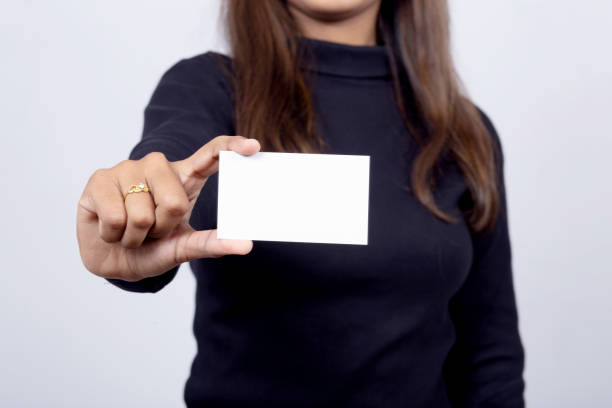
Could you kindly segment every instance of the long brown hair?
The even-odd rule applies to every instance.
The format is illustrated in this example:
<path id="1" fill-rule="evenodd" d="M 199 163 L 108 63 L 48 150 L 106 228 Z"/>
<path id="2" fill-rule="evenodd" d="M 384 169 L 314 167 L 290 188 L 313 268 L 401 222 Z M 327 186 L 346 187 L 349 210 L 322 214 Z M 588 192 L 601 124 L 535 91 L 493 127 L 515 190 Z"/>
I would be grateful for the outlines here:
<path id="1" fill-rule="evenodd" d="M 411 176 L 412 188 L 418 200 L 430 211 L 442 220 L 454 223 L 454 218 L 440 209 L 434 199 L 437 167 L 444 156 L 452 158 L 461 170 L 471 193 L 471 208 L 465 214 L 472 230 L 482 231 L 492 227 L 500 205 L 492 139 L 477 108 L 462 94 L 451 56 L 447 0 L 382 0 L 377 27 L 379 38 L 384 42 L 392 69 L 397 102 L 405 122 L 420 147 L 420 152 L 414 162 Z M 225 11 L 233 64 L 237 134 L 258 139 L 264 151 L 319 152 L 327 145 L 315 131 L 315 116 L 308 87 L 299 63 L 300 50 L 299 31 L 284 0 L 226 0 Z M 415 132 L 415 118 L 421 125 L 422 132 Z M 416 112 L 407 112 L 409 105 Z"/>

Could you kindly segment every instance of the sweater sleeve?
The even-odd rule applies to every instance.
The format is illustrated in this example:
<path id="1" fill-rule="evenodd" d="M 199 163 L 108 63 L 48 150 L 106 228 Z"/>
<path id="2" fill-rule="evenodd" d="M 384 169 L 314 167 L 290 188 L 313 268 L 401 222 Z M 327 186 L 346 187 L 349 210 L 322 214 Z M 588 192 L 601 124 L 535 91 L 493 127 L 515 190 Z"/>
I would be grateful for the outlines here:
<path id="1" fill-rule="evenodd" d="M 129 159 L 137 160 L 152 152 L 162 152 L 169 161 L 181 160 L 189 156 L 206 143 L 221 134 L 233 134 L 233 111 L 230 91 L 224 69 L 229 67 L 227 57 L 213 52 L 203 54 L 181 60 L 175 64 L 165 72 L 156 87 L 144 112 L 144 126 L 140 141 L 134 146 L 129 155 Z M 179 265 L 161 275 L 134 282 L 130 282 L 117 279 L 106 279 L 112 284 L 127 291 L 145 293 L 152 293 L 161 290 L 176 276 Z"/>
<path id="2" fill-rule="evenodd" d="M 448 393 L 454 407 L 474 408 L 479 407 L 520 408 L 524 407 L 523 393 L 524 389 L 523 371 L 524 365 L 524 351 L 518 330 L 518 317 L 513 282 L 504 175 L 504 161 L 501 143 L 493 125 L 487 116 L 481 112 L 484 121 L 493 139 L 496 158 L 497 174 L 500 187 L 500 212 L 493 228 L 485 233 L 472 233 L 473 261 L 471 269 L 463 285 L 450 302 L 450 313 L 456 328 L 456 341 L 448 356 L 445 371 Z"/>

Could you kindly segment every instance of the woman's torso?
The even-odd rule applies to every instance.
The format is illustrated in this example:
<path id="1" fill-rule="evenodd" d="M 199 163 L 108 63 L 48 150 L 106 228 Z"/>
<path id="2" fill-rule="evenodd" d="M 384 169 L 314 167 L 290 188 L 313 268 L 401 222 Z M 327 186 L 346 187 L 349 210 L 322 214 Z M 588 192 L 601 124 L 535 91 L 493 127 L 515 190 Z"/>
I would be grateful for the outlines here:
<path id="1" fill-rule="evenodd" d="M 437 204 L 461 220 L 456 224 L 446 224 L 427 211 L 404 186 L 409 185 L 411 165 L 418 150 L 413 138 L 406 129 L 394 98 L 393 84 L 383 47 L 353 47 L 313 41 L 318 61 L 312 92 L 320 132 L 331 148 L 330 153 L 370 155 L 370 181 L 368 246 L 257 241 L 249 254 L 197 260 L 190 263 L 198 283 L 194 328 L 198 350 L 185 391 L 185 398 L 189 406 L 241 407 L 246 406 L 401 406 L 411 400 L 410 406 L 447 406 L 442 370 L 445 358 L 454 341 L 454 328 L 449 316 L 448 303 L 468 274 L 472 260 L 470 233 L 460 216 L 459 200 L 468 190 L 456 166 L 446 164 L 436 190 Z M 208 180 L 193 212 L 192 225 L 198 229 L 216 228 L 217 175 Z"/>

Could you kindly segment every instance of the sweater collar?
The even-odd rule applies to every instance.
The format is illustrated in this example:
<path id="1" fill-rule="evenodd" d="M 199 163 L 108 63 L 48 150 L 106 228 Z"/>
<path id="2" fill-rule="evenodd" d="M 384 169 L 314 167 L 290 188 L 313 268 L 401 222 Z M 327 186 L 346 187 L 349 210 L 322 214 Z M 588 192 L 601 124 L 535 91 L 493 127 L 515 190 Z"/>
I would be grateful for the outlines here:
<path id="1" fill-rule="evenodd" d="M 349 77 L 386 77 L 391 76 L 391 71 L 385 45 L 363 46 L 357 46 L 319 40 L 306 37 L 300 37 L 300 43 L 303 54 L 301 61 L 301 67 L 324 74 Z"/>

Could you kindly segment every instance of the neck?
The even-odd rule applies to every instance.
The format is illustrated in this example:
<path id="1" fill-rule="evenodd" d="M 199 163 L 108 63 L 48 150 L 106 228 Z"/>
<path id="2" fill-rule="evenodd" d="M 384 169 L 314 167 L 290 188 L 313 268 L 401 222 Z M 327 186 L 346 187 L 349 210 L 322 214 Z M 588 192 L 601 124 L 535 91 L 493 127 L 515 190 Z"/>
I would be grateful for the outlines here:
<path id="1" fill-rule="evenodd" d="M 346 15 L 323 18 L 321 16 L 311 15 L 294 6 L 289 5 L 289 10 L 293 17 L 302 35 L 314 39 L 351 45 L 376 45 L 377 41 L 376 34 L 376 25 L 380 2 L 374 2 L 366 8 L 362 10 L 358 10 Z"/>

